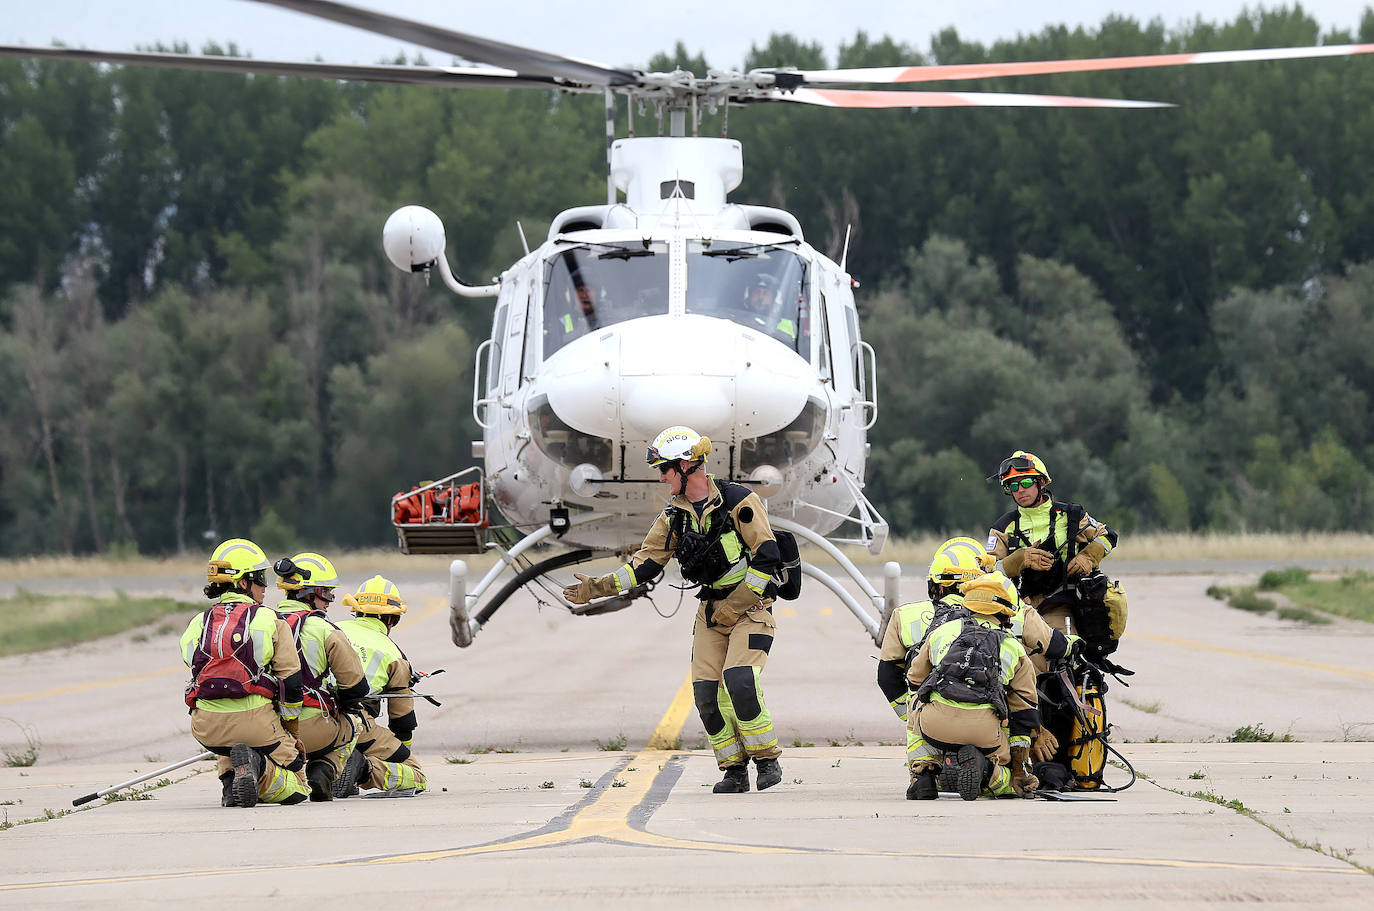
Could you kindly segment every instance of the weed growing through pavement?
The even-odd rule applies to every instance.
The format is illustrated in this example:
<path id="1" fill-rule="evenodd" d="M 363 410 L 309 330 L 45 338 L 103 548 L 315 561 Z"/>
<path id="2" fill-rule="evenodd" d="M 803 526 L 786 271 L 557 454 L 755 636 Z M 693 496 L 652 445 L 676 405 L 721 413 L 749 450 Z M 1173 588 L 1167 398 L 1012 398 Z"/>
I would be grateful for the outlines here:
<path id="1" fill-rule="evenodd" d="M 625 750 L 628 741 L 626 736 L 622 730 L 617 735 L 604 741 L 597 739 L 593 740 L 601 751 L 617 752 Z"/>
<path id="2" fill-rule="evenodd" d="M 447 763 L 454 764 L 469 764 L 475 761 L 474 759 L 468 757 L 446 756 L 445 758 Z"/>
<path id="3" fill-rule="evenodd" d="M 41 746 L 41 741 L 35 728 L 6 718 L 18 727 L 26 743 L 25 748 L 12 750 L 8 748 L 0 748 L 3 765 L 7 767 L 31 767 L 37 763 Z"/>

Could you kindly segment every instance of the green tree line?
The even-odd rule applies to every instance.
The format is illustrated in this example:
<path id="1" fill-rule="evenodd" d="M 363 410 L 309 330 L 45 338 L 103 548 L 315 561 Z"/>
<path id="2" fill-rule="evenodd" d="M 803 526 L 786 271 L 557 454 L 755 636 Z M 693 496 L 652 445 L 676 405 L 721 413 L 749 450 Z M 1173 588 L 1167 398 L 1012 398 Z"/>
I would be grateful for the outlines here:
<path id="1" fill-rule="evenodd" d="M 1111 96 L 1175 102 L 1162 111 L 1020 110 L 832 111 L 771 104 L 731 112 L 728 133 L 745 143 L 745 182 L 732 198 L 782 206 L 798 216 L 814 245 L 836 257 L 850 227 L 849 269 L 859 278 L 864 330 L 879 352 L 881 409 L 869 465 L 870 496 L 898 532 L 982 529 L 1004 504 L 981 480 L 1011 448 L 1031 448 L 1049 461 L 1059 491 L 1128 529 L 1370 529 L 1366 480 L 1374 466 L 1368 397 L 1374 372 L 1374 187 L 1366 160 L 1374 142 L 1374 60 L 1360 57 L 997 80 L 948 88 Z M 169 551 L 201 546 L 204 535 L 303 533 L 344 546 L 388 542 L 387 497 L 398 488 L 469 465 L 471 352 L 488 331 L 491 310 L 395 272 L 380 254 L 379 225 L 396 206 L 419 201 L 444 217 L 454 267 L 465 280 L 485 283 L 521 254 L 517 220 L 536 239 L 559 210 L 605 197 L 601 100 L 532 91 L 461 91 L 53 63 L 0 59 L 0 512 L 0 553 Z M 811 67 L 1002 61 L 1374 41 L 1374 12 L 1367 11 L 1357 35 L 1324 31 L 1297 6 L 1178 29 L 1112 17 L 1093 30 L 1056 28 L 988 47 L 942 32 L 925 50 L 859 33 L 829 61 L 821 49 L 778 34 L 742 64 Z M 709 61 L 680 47 L 649 62 L 705 72 Z"/>

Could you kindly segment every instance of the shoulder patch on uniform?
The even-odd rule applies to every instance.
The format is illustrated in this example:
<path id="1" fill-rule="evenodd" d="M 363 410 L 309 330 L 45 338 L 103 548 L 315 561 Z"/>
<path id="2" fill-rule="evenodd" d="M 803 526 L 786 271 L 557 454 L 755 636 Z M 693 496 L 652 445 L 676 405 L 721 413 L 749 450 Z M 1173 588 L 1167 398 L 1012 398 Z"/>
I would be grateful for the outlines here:
<path id="1" fill-rule="evenodd" d="M 998 541 L 996 534 L 989 534 L 986 544 L 986 549 L 990 552 L 996 548 Z"/>
<path id="2" fill-rule="evenodd" d="M 738 520 L 742 523 L 747 524 L 753 521 L 754 513 L 750 506 L 742 506 L 737 514 Z"/>

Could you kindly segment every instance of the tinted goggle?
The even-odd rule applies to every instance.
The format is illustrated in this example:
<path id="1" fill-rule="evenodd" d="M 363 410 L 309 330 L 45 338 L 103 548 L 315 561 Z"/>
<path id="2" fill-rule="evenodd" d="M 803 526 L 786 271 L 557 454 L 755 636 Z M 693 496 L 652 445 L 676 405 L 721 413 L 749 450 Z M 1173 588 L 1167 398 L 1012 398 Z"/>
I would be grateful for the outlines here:
<path id="1" fill-rule="evenodd" d="M 265 570 L 256 570 L 244 574 L 241 578 L 252 584 L 266 586 L 266 579 Z"/>
<path id="2" fill-rule="evenodd" d="M 1038 477 L 1021 477 L 1008 480 L 1003 485 L 1004 489 L 1011 491 L 1022 489 L 1027 489 L 1035 485 L 1039 479 Z"/>
<path id="3" fill-rule="evenodd" d="M 999 465 L 998 476 L 1005 476 L 1009 471 L 1016 470 L 1036 470 L 1034 463 L 1028 457 L 1018 456 L 1007 458 Z"/>

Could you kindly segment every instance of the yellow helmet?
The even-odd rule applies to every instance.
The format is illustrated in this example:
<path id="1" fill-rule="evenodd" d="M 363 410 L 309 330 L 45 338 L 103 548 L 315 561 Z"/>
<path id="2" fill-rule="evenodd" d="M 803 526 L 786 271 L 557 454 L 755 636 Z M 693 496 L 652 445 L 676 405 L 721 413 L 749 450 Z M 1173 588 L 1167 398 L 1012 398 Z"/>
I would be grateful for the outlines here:
<path id="1" fill-rule="evenodd" d="M 1048 486 L 1052 480 L 1043 461 L 1032 453 L 1022 450 L 1018 450 L 1009 457 L 1003 460 L 994 478 L 1006 490 L 1009 482 L 1022 477 L 1039 478 L 1044 485 Z"/>
<path id="2" fill-rule="evenodd" d="M 234 583 L 241 579 L 255 573 L 259 575 L 249 580 L 266 585 L 265 571 L 270 565 L 264 552 L 258 545 L 246 539 L 236 538 L 225 541 L 216 547 L 212 554 L 207 567 L 207 580 L 211 583 Z"/>
<path id="3" fill-rule="evenodd" d="M 400 615 L 406 612 L 407 608 L 395 584 L 380 575 L 375 575 L 362 584 L 356 593 L 344 597 L 343 603 L 355 615 L 365 614 L 372 615 Z"/>
<path id="4" fill-rule="evenodd" d="M 1020 599 L 1013 584 L 1001 571 L 986 574 L 964 583 L 961 587 L 965 607 L 978 614 L 1012 616 L 1020 608 Z"/>
<path id="5" fill-rule="evenodd" d="M 305 552 L 289 558 L 282 558 L 274 564 L 273 569 L 281 578 L 277 584 L 279 589 L 289 592 L 297 592 L 305 588 L 335 588 L 338 584 L 338 576 L 334 566 L 328 559 L 317 553 Z"/>
<path id="6" fill-rule="evenodd" d="M 928 581 L 940 586 L 955 585 L 970 580 L 991 571 L 996 562 L 981 543 L 969 537 L 956 537 L 948 540 L 938 548 L 928 572 Z"/>
<path id="7" fill-rule="evenodd" d="M 654 440 L 647 450 L 646 462 L 653 467 L 659 467 L 666 463 L 684 459 L 694 461 L 702 461 L 713 451 L 709 438 L 699 435 L 689 427 L 678 425 L 663 430 Z"/>

